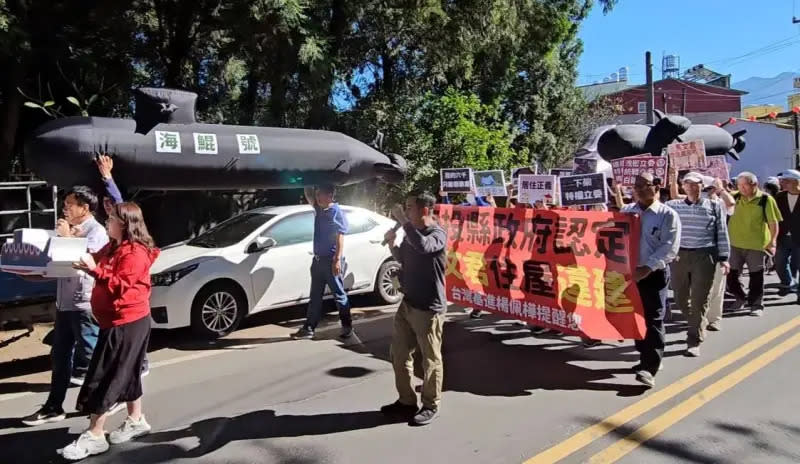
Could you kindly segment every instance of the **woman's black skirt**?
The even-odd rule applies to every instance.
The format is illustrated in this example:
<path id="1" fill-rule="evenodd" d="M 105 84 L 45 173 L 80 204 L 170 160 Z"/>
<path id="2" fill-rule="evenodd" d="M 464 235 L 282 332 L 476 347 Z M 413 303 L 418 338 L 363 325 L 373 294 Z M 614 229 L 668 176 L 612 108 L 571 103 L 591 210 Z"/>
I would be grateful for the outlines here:
<path id="1" fill-rule="evenodd" d="M 143 395 L 141 375 L 143 361 L 146 354 L 150 333 L 150 316 L 135 321 L 108 329 L 100 329 L 97 344 L 94 351 L 86 378 L 78 396 L 77 410 L 89 414 L 102 414 L 108 411 L 114 403 L 135 401 Z"/>

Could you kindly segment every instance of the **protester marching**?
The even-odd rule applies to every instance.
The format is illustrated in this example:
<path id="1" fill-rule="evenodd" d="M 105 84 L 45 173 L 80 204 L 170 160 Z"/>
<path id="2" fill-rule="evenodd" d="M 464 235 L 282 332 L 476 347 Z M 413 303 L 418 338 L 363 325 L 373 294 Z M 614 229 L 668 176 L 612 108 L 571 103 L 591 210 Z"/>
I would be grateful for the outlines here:
<path id="1" fill-rule="evenodd" d="M 767 257 L 774 256 L 783 292 L 798 292 L 799 226 L 795 205 L 800 194 L 800 171 L 788 170 L 778 175 L 781 191 L 772 196 L 761 189 L 754 174 L 743 172 L 736 178 L 737 191 L 731 190 L 717 170 L 689 149 L 664 157 L 640 155 L 615 160 L 611 174 L 583 164 L 539 174 L 537 166 L 515 169 L 507 182 L 503 171 L 475 171 L 468 167 L 441 170 L 439 199 L 425 192 L 412 193 L 390 212 L 397 225 L 383 239 L 400 268 L 396 284 L 404 296 L 394 316 L 391 353 L 397 399 L 379 410 L 386 415 L 427 426 L 441 414 L 444 364 L 443 357 L 445 315 L 450 304 L 467 310 L 474 320 L 489 312 L 527 324 L 533 335 L 578 336 L 587 349 L 609 340 L 633 340 L 640 361 L 630 369 L 638 383 L 651 389 L 664 363 L 665 325 L 674 304 L 686 320 L 685 356 L 697 357 L 709 331 L 720 331 L 726 288 L 737 299 L 729 310 L 747 309 L 754 317 L 763 313 L 763 281 Z M 50 396 L 42 409 L 21 421 L 31 427 L 66 419 L 63 401 L 70 381 L 81 386 L 76 409 L 90 415 L 90 426 L 59 453 L 68 460 L 80 460 L 151 432 L 142 410 L 143 385 L 150 328 L 150 267 L 159 255 L 137 204 L 124 202 L 112 176 L 113 159 L 101 154 L 96 161 L 107 195 L 102 201 L 107 230 L 93 216 L 100 202 L 89 187 L 77 186 L 68 191 L 56 233 L 62 237 L 87 237 L 87 252 L 74 265 L 79 277 L 60 279 Z M 355 335 L 346 283 L 349 223 L 332 184 L 305 188 L 305 198 L 314 215 L 310 297 L 303 326 L 290 336 L 294 339 L 313 339 L 323 315 L 323 299 L 328 288 L 338 310 L 343 341 Z M 125 406 L 129 414 L 120 427 L 105 438 L 105 419 Z M 422 356 L 421 402 L 413 387 L 415 351 Z M 749 292 L 745 292 L 740 282 L 745 266 L 749 272 Z"/>

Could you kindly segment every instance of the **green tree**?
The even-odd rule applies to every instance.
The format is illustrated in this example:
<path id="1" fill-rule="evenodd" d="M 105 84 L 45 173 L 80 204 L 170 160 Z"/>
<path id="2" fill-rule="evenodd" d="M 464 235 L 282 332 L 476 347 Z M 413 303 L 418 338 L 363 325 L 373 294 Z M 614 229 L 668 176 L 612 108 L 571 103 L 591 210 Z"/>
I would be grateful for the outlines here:
<path id="1" fill-rule="evenodd" d="M 50 117 L 38 107 L 25 108 L 26 95 L 49 113 L 131 117 L 131 89 L 143 85 L 185 88 L 198 93 L 198 119 L 209 122 L 334 129 L 369 142 L 379 129 L 386 134 L 386 148 L 411 160 L 414 170 L 405 188 L 419 187 L 435 188 L 439 167 L 471 165 L 476 168 L 507 168 L 536 159 L 546 165 L 556 164 L 571 155 L 586 129 L 602 111 L 590 109 L 574 87 L 581 47 L 576 30 L 593 6 L 592 0 L 414 0 L 383 2 L 366 0 L 147 0 L 91 2 L 43 0 L 0 0 L 0 151 L 0 173 L 7 173 L 10 160 L 19 157 L 24 136 Z M 601 0 L 598 4 L 608 12 L 615 0 Z"/>

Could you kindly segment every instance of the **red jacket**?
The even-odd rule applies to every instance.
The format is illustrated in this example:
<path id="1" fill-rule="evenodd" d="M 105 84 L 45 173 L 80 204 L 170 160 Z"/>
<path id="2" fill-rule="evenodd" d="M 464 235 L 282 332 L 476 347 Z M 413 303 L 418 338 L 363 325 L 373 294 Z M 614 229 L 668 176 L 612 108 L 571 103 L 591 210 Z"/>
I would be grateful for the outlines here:
<path id="1" fill-rule="evenodd" d="M 92 311 L 101 328 L 109 328 L 136 321 L 151 314 L 149 302 L 151 293 L 150 267 L 160 253 L 158 249 L 149 249 L 141 244 L 125 241 L 114 249 L 112 242 L 93 255 L 97 265 L 95 270 L 90 273 L 95 279 L 91 300 Z"/>

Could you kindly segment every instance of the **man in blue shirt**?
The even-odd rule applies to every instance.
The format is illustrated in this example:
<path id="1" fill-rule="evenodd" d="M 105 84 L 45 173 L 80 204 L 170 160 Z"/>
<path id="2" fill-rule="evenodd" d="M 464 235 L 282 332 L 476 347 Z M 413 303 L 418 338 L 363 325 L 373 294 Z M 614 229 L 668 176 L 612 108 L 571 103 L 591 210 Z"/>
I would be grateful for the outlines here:
<path id="1" fill-rule="evenodd" d="M 337 306 L 342 326 L 341 338 L 349 338 L 353 334 L 349 299 L 344 287 L 345 260 L 343 256 L 344 236 L 349 228 L 345 214 L 334 200 L 335 187 L 326 185 L 315 188 L 305 188 L 305 195 L 308 203 L 314 207 L 315 215 L 313 248 L 314 256 L 311 268 L 311 282 L 310 297 L 306 322 L 302 328 L 291 336 L 296 339 L 312 339 L 316 328 L 322 317 L 322 306 L 325 286 L 330 288 Z"/>
<path id="2" fill-rule="evenodd" d="M 636 347 L 640 354 L 640 363 L 634 367 L 637 381 L 650 388 L 655 386 L 654 378 L 661 367 L 665 343 L 664 316 L 665 310 L 660 293 L 667 285 L 665 269 L 676 257 L 680 246 L 681 224 L 677 213 L 673 210 L 657 200 L 659 189 L 652 174 L 643 172 L 636 178 L 634 188 L 638 202 L 626 205 L 622 209 L 623 213 L 639 215 L 641 224 L 638 263 L 633 275 L 643 304 L 646 328 L 645 339 L 636 341 Z"/>

